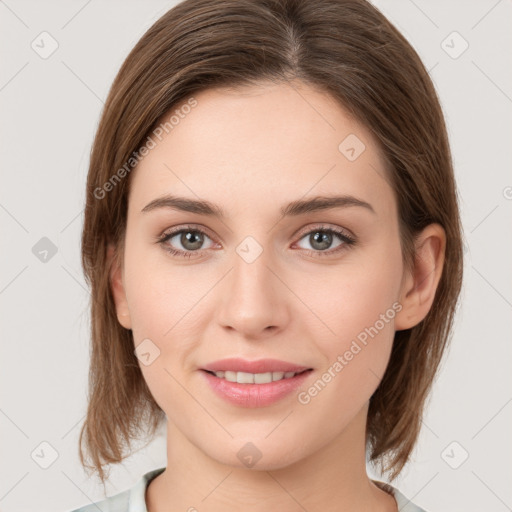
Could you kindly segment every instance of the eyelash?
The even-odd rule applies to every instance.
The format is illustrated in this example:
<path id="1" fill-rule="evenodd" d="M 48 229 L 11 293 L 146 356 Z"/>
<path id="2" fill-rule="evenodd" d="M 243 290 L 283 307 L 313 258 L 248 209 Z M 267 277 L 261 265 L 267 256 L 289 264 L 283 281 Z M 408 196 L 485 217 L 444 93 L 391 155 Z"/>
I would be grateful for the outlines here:
<path id="1" fill-rule="evenodd" d="M 323 226 L 319 226 L 304 233 L 300 236 L 299 241 L 313 233 L 320 232 L 333 234 L 338 236 L 343 243 L 333 250 L 322 251 L 316 250 L 303 249 L 307 254 L 322 257 L 330 256 L 334 254 L 347 249 L 356 244 L 356 239 L 350 236 L 344 231 L 335 228 Z M 169 232 L 165 232 L 157 238 L 157 242 L 169 253 L 174 256 L 185 258 L 191 258 L 193 254 L 200 254 L 206 250 L 188 251 L 176 250 L 166 244 L 166 242 L 178 234 L 185 232 L 190 232 L 199 233 L 206 236 L 211 239 L 207 233 L 201 229 L 192 225 L 188 225 Z"/>

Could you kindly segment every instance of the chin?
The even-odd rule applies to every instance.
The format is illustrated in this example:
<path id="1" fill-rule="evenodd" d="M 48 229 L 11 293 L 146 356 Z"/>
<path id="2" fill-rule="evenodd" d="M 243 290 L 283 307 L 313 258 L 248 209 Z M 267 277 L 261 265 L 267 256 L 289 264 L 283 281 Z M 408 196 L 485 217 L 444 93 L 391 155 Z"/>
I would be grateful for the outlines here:
<path id="1" fill-rule="evenodd" d="M 248 469 L 258 471 L 267 471 L 283 469 L 297 462 L 300 457 L 295 448 L 299 443 L 287 447 L 282 445 L 277 447 L 262 440 L 249 441 L 245 440 L 243 441 L 233 441 L 234 446 L 227 447 L 217 454 L 209 454 L 212 458 L 222 464 L 239 469 Z"/>

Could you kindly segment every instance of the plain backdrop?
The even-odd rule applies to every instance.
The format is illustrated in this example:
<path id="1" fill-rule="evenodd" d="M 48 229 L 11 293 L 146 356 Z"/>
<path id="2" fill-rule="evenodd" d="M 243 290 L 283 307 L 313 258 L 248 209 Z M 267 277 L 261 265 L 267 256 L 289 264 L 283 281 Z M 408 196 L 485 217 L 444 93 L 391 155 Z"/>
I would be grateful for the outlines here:
<path id="1" fill-rule="evenodd" d="M 1 333 L 0 380 L 0 512 L 63 512 L 103 498 L 102 488 L 82 470 L 78 458 L 78 436 L 86 408 L 89 339 L 88 294 L 80 267 L 80 239 L 86 174 L 91 143 L 109 87 L 126 55 L 151 24 L 176 3 L 167 1 L 85 0 L 38 1 L 0 0 L 0 136 L 1 152 L 0 223 L 1 227 L 0 278 Z M 511 362 L 512 256 L 511 218 L 512 214 L 512 68 L 510 62 L 512 43 L 512 3 L 506 0 L 380 0 L 375 3 L 413 45 L 428 68 L 440 96 L 449 130 L 466 239 L 464 288 L 452 345 L 433 390 L 417 451 L 396 484 L 407 497 L 431 512 L 512 510 L 511 470 L 512 382 Z M 166 466 L 165 438 L 161 435 L 112 471 L 106 494 L 111 495 L 132 486 L 146 470 Z"/>

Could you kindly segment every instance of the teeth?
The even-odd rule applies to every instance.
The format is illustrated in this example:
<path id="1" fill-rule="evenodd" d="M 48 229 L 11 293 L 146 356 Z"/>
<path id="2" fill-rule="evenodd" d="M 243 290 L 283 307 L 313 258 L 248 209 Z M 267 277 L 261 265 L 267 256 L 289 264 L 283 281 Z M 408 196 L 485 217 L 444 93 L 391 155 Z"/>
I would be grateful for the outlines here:
<path id="1" fill-rule="evenodd" d="M 263 384 L 290 378 L 297 374 L 294 372 L 271 372 L 254 374 L 245 372 L 223 371 L 217 371 L 219 372 L 214 372 L 217 377 L 225 379 L 229 381 L 244 384 Z"/>

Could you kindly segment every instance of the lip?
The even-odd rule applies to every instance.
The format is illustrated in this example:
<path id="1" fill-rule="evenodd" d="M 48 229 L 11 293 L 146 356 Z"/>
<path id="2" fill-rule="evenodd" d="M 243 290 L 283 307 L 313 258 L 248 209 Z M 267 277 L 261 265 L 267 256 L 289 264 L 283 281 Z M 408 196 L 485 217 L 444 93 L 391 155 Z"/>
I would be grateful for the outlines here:
<path id="1" fill-rule="evenodd" d="M 242 384 L 231 382 L 207 372 L 203 370 L 200 372 L 204 377 L 211 388 L 217 395 L 232 404 L 240 407 L 253 408 L 268 406 L 282 399 L 297 389 L 313 371 L 305 371 L 291 378 L 281 380 L 265 384 Z"/>
<path id="2" fill-rule="evenodd" d="M 225 358 L 208 364 L 201 369 L 214 372 L 221 371 L 231 371 L 252 373 L 283 372 L 301 372 L 312 368 L 274 359 L 263 359 L 254 361 L 250 361 L 239 358 Z"/>

